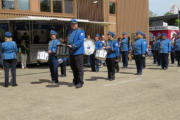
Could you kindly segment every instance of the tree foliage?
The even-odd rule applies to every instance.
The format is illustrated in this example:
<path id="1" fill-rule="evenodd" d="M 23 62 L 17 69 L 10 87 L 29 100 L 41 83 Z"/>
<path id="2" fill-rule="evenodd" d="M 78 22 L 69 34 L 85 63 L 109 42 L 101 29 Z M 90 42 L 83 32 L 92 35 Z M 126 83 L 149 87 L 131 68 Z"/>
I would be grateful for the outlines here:
<path id="1" fill-rule="evenodd" d="M 166 16 L 173 15 L 173 13 L 167 12 L 163 15 Z"/>
<path id="2" fill-rule="evenodd" d="M 178 19 L 175 21 L 175 25 L 180 27 L 180 19 Z"/>
<path id="3" fill-rule="evenodd" d="M 158 15 L 150 10 L 149 11 L 149 17 L 154 17 Z"/>

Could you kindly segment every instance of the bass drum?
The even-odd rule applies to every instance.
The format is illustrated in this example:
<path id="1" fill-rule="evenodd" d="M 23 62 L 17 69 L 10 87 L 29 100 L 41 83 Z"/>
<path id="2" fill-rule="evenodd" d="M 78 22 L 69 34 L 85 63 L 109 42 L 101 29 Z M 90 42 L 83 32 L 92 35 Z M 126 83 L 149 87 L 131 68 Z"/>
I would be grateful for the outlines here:
<path id="1" fill-rule="evenodd" d="M 106 60 L 107 56 L 107 51 L 104 49 L 100 49 L 102 50 L 96 50 L 95 58 L 99 60 Z"/>
<path id="2" fill-rule="evenodd" d="M 95 49 L 95 44 L 92 39 L 85 39 L 84 44 L 85 55 L 90 55 L 94 53 Z"/>

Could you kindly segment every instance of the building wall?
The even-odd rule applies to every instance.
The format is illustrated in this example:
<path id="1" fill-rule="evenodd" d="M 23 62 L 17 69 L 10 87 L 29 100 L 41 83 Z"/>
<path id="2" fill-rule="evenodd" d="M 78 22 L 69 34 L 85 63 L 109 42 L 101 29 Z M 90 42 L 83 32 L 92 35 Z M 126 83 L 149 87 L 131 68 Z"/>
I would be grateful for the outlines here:
<path id="1" fill-rule="evenodd" d="M 123 32 L 128 32 L 128 33 L 131 37 L 131 33 L 135 33 L 137 30 L 141 30 L 142 32 L 146 33 L 148 39 L 149 33 L 149 0 L 117 0 L 117 34 L 119 35 Z"/>

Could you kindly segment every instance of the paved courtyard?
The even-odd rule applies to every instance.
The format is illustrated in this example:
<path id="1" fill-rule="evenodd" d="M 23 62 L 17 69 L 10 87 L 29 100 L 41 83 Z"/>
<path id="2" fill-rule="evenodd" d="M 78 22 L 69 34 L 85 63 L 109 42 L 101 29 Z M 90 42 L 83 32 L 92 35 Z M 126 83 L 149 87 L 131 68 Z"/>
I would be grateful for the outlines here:
<path id="1" fill-rule="evenodd" d="M 142 76 L 135 76 L 136 70 L 134 62 L 130 63 L 129 68 L 125 69 L 120 68 L 120 73 L 116 73 L 116 81 L 110 81 L 106 80 L 107 76 L 106 67 L 100 69 L 99 73 L 92 73 L 89 68 L 85 68 L 85 79 L 84 77 L 85 84 L 82 89 L 77 89 L 72 86 L 72 73 L 69 66 L 67 70 L 67 77 L 63 78 L 59 77 L 60 85 L 55 86 L 50 84 L 50 75 L 48 67 L 40 67 L 23 70 L 19 69 L 17 71 L 17 81 L 19 86 L 15 88 L 10 87 L 6 88 L 2 87 L 4 81 L 3 72 L 0 71 L 0 120 L 180 120 L 180 68 L 176 67 L 176 65 L 171 65 L 167 71 L 161 70 L 158 66 L 151 64 L 152 60 L 148 59 L 147 66 Z"/>

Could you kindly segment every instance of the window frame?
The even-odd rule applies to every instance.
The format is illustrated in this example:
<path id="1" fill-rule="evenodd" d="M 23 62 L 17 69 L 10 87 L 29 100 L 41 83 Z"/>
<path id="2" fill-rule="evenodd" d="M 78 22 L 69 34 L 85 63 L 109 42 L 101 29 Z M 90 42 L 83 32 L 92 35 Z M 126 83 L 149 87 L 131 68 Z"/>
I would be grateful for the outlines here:
<path id="1" fill-rule="evenodd" d="M 112 15 L 116 15 L 116 2 L 113 1 L 109 1 L 109 14 Z M 110 10 L 110 5 L 111 3 L 114 4 L 115 10 L 114 8 L 114 13 L 111 13 Z"/>
<path id="2" fill-rule="evenodd" d="M 30 1 L 32 0 L 29 0 L 29 9 L 28 10 L 18 9 L 18 4 L 18 0 L 14 0 L 17 2 L 16 5 L 17 3 L 17 9 L 14 10 L 25 11 L 30 11 L 31 9 Z"/>

